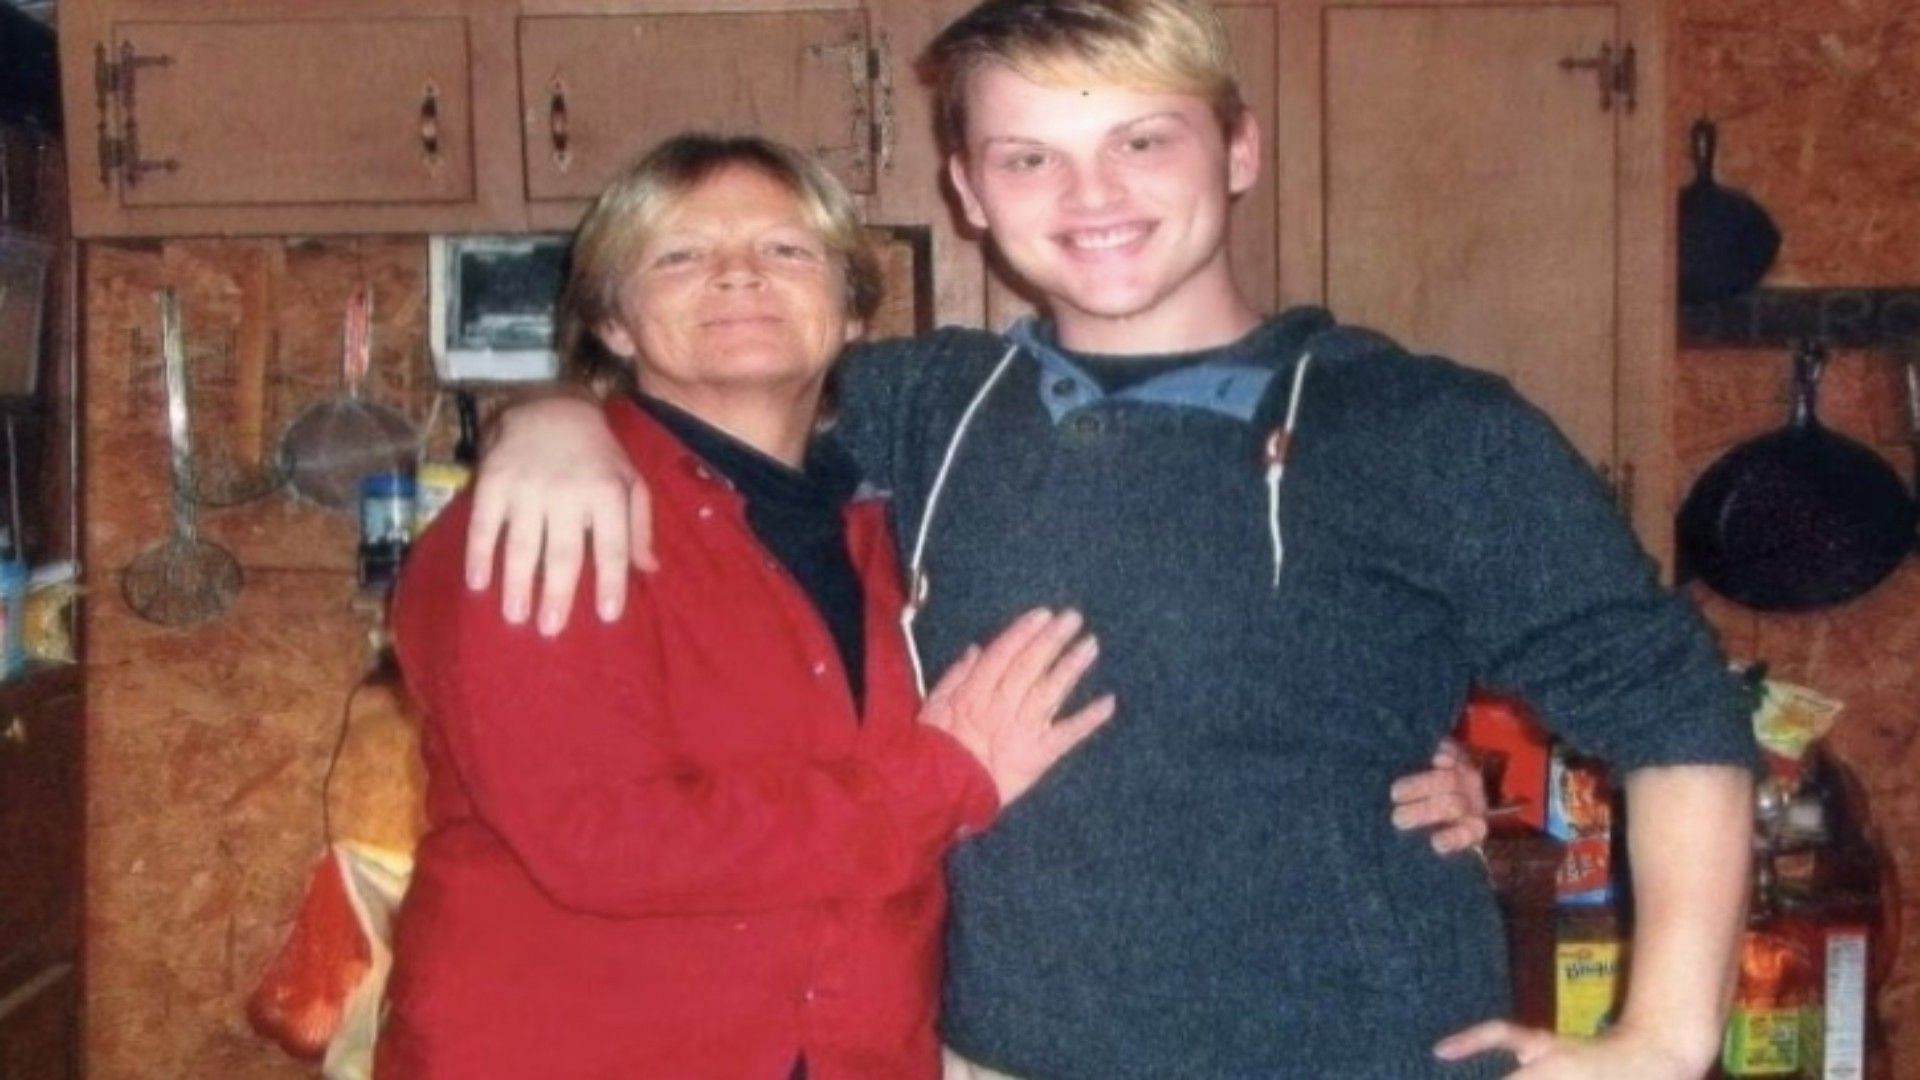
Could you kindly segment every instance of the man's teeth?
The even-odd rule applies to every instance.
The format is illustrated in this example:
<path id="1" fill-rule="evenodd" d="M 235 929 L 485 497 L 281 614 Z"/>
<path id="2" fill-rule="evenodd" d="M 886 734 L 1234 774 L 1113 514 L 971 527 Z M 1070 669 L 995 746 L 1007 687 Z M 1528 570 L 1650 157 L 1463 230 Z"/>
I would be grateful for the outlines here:
<path id="1" fill-rule="evenodd" d="M 1098 230 L 1075 231 L 1066 235 L 1065 240 L 1069 246 L 1084 250 L 1104 250 L 1122 247 L 1143 237 L 1148 231 L 1145 225 L 1130 225 Z"/>

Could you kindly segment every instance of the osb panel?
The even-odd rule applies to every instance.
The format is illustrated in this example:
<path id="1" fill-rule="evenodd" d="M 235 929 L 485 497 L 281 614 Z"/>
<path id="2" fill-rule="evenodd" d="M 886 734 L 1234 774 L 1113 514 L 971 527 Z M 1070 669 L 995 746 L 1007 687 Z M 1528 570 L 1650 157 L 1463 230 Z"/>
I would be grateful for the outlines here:
<path id="1" fill-rule="evenodd" d="M 147 624 L 113 601 L 89 604 L 89 696 L 88 1048 L 89 1075 L 104 1078 L 217 1076 L 239 1078 L 309 1075 L 251 1033 L 244 1019 L 244 1000 L 284 934 L 309 871 L 322 849 L 320 784 L 346 694 L 364 668 L 363 625 L 351 608 L 352 584 L 345 575 L 274 571 L 254 574 L 234 610 L 215 624 L 184 632 Z"/>
<path id="2" fill-rule="evenodd" d="M 87 263 L 87 403 L 89 555 L 92 566 L 119 570 L 139 551 L 165 538 L 171 522 L 163 379 L 156 295 L 165 286 L 181 296 L 190 373 L 196 457 L 256 463 L 277 453 L 280 434 L 305 408 L 340 394 L 342 325 L 348 297 L 365 282 L 374 296 L 373 366 L 367 396 L 423 420 L 432 396 L 431 364 L 425 345 L 425 246 L 420 240 L 335 240 L 307 242 L 206 240 L 89 247 Z M 284 490 L 235 508 L 201 508 L 203 535 L 231 549 L 246 568 L 353 569 L 356 529 L 352 516 L 305 505 Z M 251 339 L 266 351 L 264 377 L 251 383 L 239 375 L 238 355 Z M 268 325 L 242 319 L 243 309 L 264 311 Z M 246 304 L 249 289 L 263 291 L 266 303 Z"/>
<path id="3" fill-rule="evenodd" d="M 320 780 L 345 695 L 364 665 L 364 623 L 352 610 L 355 526 L 351 517 L 301 505 L 283 492 L 234 509 L 202 509 L 202 532 L 239 557 L 248 577 L 236 609 L 212 626 L 185 632 L 152 626 L 135 619 L 117 596 L 117 573 L 136 553 L 168 535 L 170 507 L 156 290 L 167 285 L 180 292 L 192 377 L 197 457 L 272 455 L 281 432 L 308 405 L 340 393 L 341 324 L 349 294 L 365 282 L 374 296 L 372 397 L 421 417 L 432 387 L 424 340 L 425 256 L 420 240 L 194 241 L 90 246 L 87 253 L 87 566 L 98 600 L 89 606 L 90 778 L 89 1073 L 101 1077 L 311 1075 L 252 1034 L 244 1022 L 244 998 L 285 931 L 321 843 Z M 385 782 L 406 764 L 357 753 L 336 790 L 337 815 L 379 839 L 402 840 L 419 827 Z M 372 747 L 404 742 L 406 729 L 368 721 Z M 250 347 L 265 355 L 261 379 L 244 379 L 239 356 Z"/>
<path id="4" fill-rule="evenodd" d="M 1718 457 L 1741 442 L 1785 426 L 1791 407 L 1791 357 L 1785 350 L 1688 350 L 1681 353 L 1675 395 L 1675 452 L 1683 484 L 1689 484 Z M 1815 407 L 1821 423 L 1834 432 L 1872 447 L 1903 475 L 1911 475 L 1912 441 L 1904 408 L 1901 369 L 1883 353 L 1853 350 L 1835 352 L 1819 383 Z"/>
<path id="5" fill-rule="evenodd" d="M 1815 285 L 1906 285 L 1920 280 L 1920 9 L 1906 0 L 1680 0 L 1675 21 L 1673 147 L 1684 148 L 1686 123 L 1701 113 L 1722 121 L 1720 177 L 1763 201 L 1786 238 L 1772 283 Z M 1796 616 L 1761 616 L 1703 593 L 1705 608 L 1733 655 L 1765 659 L 1781 677 L 1817 688 L 1847 702 L 1833 747 L 1858 772 L 1901 880 L 1906 933 L 1893 975 L 1878 1002 L 1898 1077 L 1920 1078 L 1920 931 L 1920 814 L 1920 629 L 1920 560 L 1910 560 L 1894 577 L 1864 598 L 1826 611 Z M 1674 427 L 1685 480 L 1741 440 L 1781 424 L 1786 405 L 1787 358 L 1752 352 L 1691 351 L 1680 354 Z M 1865 352 L 1837 355 L 1822 387 L 1821 416 L 1832 428 L 1876 447 L 1896 469 L 1913 476 L 1896 367 L 1884 357 Z M 1676 186 L 1691 176 L 1681 153 Z"/>
<path id="6" fill-rule="evenodd" d="M 1769 279 L 1774 284 L 1865 285 L 1912 284 L 1920 237 L 1920 7 L 1907 0 L 1680 0 L 1679 39 L 1675 44 L 1676 148 L 1684 145 L 1685 124 L 1700 113 L 1721 121 L 1720 174 L 1724 182 L 1752 193 L 1771 212 L 1785 237 L 1780 258 Z"/>

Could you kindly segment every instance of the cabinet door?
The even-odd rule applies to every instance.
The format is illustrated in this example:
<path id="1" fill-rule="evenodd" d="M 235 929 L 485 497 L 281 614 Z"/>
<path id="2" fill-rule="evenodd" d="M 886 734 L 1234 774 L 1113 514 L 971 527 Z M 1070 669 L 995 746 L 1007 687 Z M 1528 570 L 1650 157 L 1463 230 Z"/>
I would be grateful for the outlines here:
<path id="1" fill-rule="evenodd" d="M 867 20 L 863 10 L 728 13 L 529 17 L 521 20 L 519 35 L 527 194 L 530 200 L 587 200 L 636 155 L 663 138 L 684 130 L 766 134 L 818 154 L 854 193 L 873 190 Z"/>
<path id="2" fill-rule="evenodd" d="M 1418 350 L 1436 352 L 1497 371 L 1550 414 L 1590 461 L 1607 464 L 1615 455 L 1616 109 L 1603 109 L 1595 73 L 1562 67 L 1618 39 L 1611 5 L 1417 6 L 1330 8 L 1324 22 L 1325 299 L 1343 319 L 1376 327 Z"/>
<path id="3" fill-rule="evenodd" d="M 1255 186 L 1235 200 L 1229 246 L 1235 280 L 1249 301 L 1262 310 L 1279 304 L 1278 239 L 1277 118 L 1276 99 L 1277 42 L 1276 13 L 1268 0 L 1258 2 L 1224 3 L 1217 7 L 1228 33 L 1244 100 L 1258 123 L 1263 137 L 1261 174 Z"/>
<path id="4" fill-rule="evenodd" d="M 76 1047 L 77 1027 L 75 1022 L 77 999 L 73 965 L 62 962 L 41 970 L 17 986 L 0 988 L 0 1078 L 7 1080 L 68 1080 L 79 1075 Z"/>
<path id="5" fill-rule="evenodd" d="M 122 143 L 122 163 L 111 172 L 119 203 L 126 207 L 151 207 L 462 202 L 473 198 L 467 21 L 459 18 L 385 17 L 274 21 L 125 21 L 114 24 L 108 54 L 121 85 L 108 112 Z"/>
<path id="6" fill-rule="evenodd" d="M 82 816 L 78 695 L 70 691 L 36 701 L 16 683 L 0 702 L 0 866 L 5 888 L 0 888 L 0 972 L 12 972 L 21 962 L 35 965 L 72 954 L 75 944 Z"/>

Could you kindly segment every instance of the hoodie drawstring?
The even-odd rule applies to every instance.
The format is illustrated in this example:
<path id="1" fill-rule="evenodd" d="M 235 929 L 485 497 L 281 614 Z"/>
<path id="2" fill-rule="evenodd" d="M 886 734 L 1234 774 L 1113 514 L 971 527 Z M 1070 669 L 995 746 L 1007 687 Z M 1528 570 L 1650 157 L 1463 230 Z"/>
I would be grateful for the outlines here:
<path id="1" fill-rule="evenodd" d="M 917 688 L 924 698 L 927 691 L 925 673 L 914 630 L 915 621 L 930 599 L 930 579 L 923 563 L 931 526 L 959 449 L 977 413 L 1021 349 L 1017 343 L 1009 347 L 971 398 L 946 446 L 919 520 L 908 566 L 908 596 L 900 615 L 900 624 Z M 1265 484 L 1267 489 L 1267 520 L 1272 553 L 1272 588 L 1279 589 L 1285 551 L 1279 512 L 1280 490 L 1290 452 L 1311 353 L 1305 353 L 1294 368 L 1283 425 L 1270 433 L 1264 445 Z"/>
<path id="2" fill-rule="evenodd" d="M 1277 590 L 1280 583 L 1285 551 L 1279 512 L 1280 491 L 1286 465 L 1290 454 L 1306 373 L 1312 359 L 1312 353 L 1304 353 L 1295 367 L 1282 426 L 1271 431 L 1264 445 L 1265 482 L 1267 490 L 1267 517 L 1272 556 L 1272 587 Z"/>
<path id="3" fill-rule="evenodd" d="M 930 595 L 930 581 L 924 569 L 925 549 L 936 510 L 961 443 L 978 410 L 1019 353 L 1020 347 L 1017 343 L 1009 347 L 969 402 L 948 442 L 920 517 L 908 567 L 909 594 L 900 614 L 900 623 L 915 681 L 922 698 L 926 697 L 927 687 L 923 665 L 913 628 L 917 615 L 925 606 Z"/>

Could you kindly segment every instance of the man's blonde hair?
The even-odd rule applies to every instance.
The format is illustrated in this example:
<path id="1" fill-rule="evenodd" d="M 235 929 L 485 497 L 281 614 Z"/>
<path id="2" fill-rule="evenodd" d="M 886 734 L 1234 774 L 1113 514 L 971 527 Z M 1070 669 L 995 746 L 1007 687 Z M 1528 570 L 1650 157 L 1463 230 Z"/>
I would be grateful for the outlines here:
<path id="1" fill-rule="evenodd" d="M 729 168 L 751 168 L 786 186 L 797 197 L 804 216 L 842 268 L 846 281 L 845 311 L 851 317 L 866 321 L 877 311 L 882 295 L 882 275 L 853 201 L 839 181 L 812 157 L 775 141 L 758 137 L 684 133 L 663 141 L 616 176 L 600 194 L 577 228 L 572 246 L 568 279 L 559 306 L 557 344 L 564 374 L 604 390 L 611 386 L 632 387 L 630 363 L 607 350 L 597 332 L 619 315 L 619 294 L 655 227 L 680 200 L 708 179 Z"/>
<path id="2" fill-rule="evenodd" d="M 934 92 L 936 130 L 946 152 L 964 152 L 967 132 L 967 90 L 970 77 L 983 66 L 997 63 L 1040 85 L 1059 86 L 1091 78 L 1104 83 L 1147 92 L 1184 94 L 1207 99 L 1226 135 L 1233 135 L 1246 109 L 1234 74 L 1226 31 L 1213 7 L 1202 0 L 986 0 L 949 25 L 930 45 L 921 62 L 921 73 Z"/>

